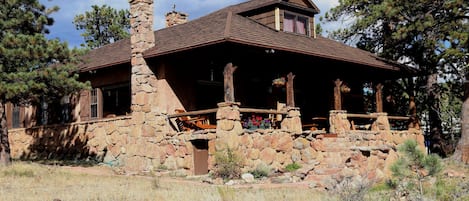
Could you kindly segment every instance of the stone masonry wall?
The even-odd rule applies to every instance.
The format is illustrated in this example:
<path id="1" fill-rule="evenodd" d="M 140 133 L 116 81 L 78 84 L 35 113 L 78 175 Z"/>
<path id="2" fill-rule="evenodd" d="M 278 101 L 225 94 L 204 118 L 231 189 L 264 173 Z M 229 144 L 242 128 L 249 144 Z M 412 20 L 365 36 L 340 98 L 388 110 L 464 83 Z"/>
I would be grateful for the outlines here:
<path id="1" fill-rule="evenodd" d="M 160 169 L 175 170 L 184 175 L 192 175 L 194 170 L 193 147 L 191 140 L 207 139 L 209 147 L 209 170 L 213 170 L 215 163 L 215 153 L 226 148 L 219 141 L 226 133 L 217 133 L 217 129 L 189 132 L 171 132 L 163 133 L 157 129 L 150 132 L 140 132 L 139 127 L 133 126 L 131 117 L 122 117 L 72 124 L 65 126 L 36 127 L 29 129 L 10 129 L 10 138 L 12 158 L 35 159 L 51 158 L 68 159 L 85 159 L 102 162 L 125 173 L 137 173 Z M 306 131 L 299 134 L 284 130 L 273 129 L 245 130 L 230 137 L 231 144 L 237 144 L 236 151 L 244 157 L 244 172 L 250 171 L 261 165 L 267 166 L 275 172 L 283 172 L 287 165 L 295 162 L 303 166 L 291 177 L 296 181 L 303 181 L 314 182 L 317 186 L 326 188 L 336 184 L 345 177 L 365 177 L 369 179 L 381 179 L 390 175 L 388 167 L 397 158 L 396 147 L 407 139 L 416 139 L 424 150 L 423 134 L 417 130 L 397 131 L 350 131 L 343 137 L 332 134 L 324 134 L 313 131 Z M 155 127 L 164 127 L 167 122 L 161 122 Z"/>
<path id="2" fill-rule="evenodd" d="M 12 158 L 21 159 L 59 159 L 72 160 L 76 159 L 100 162 L 120 170 L 126 173 L 135 172 L 143 172 L 157 169 L 163 167 L 170 170 L 180 169 L 189 171 L 193 169 L 191 136 L 186 133 L 181 133 L 171 132 L 164 134 L 159 128 L 165 128 L 167 122 L 156 122 L 154 127 L 148 126 L 144 126 L 145 132 L 141 131 L 140 126 L 135 126 L 131 117 L 121 117 L 116 118 L 78 123 L 62 126 L 57 126 L 37 127 L 26 129 L 13 129 L 9 131 Z"/>

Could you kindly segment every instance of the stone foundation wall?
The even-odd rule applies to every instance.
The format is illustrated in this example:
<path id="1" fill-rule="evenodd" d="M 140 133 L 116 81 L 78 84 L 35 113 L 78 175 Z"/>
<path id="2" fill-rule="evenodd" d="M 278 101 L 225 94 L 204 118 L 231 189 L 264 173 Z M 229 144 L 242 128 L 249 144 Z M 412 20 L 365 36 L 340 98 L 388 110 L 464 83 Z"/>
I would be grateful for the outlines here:
<path id="1" fill-rule="evenodd" d="M 423 134 L 418 130 L 392 131 L 369 131 L 359 130 L 347 131 L 340 135 L 320 133 L 322 131 L 305 131 L 301 133 L 277 129 L 267 129 L 249 130 L 243 129 L 239 132 L 231 133 L 217 129 L 213 129 L 190 132 L 164 132 L 165 122 L 155 123 L 154 127 L 135 126 L 131 117 L 120 117 L 116 118 L 72 124 L 65 126 L 57 126 L 37 127 L 29 129 L 13 129 L 9 131 L 12 158 L 23 159 L 85 159 L 100 162 L 116 168 L 124 173 L 137 173 L 161 169 L 168 170 L 175 170 L 184 175 L 192 175 L 194 171 L 194 154 L 192 140 L 206 140 L 208 144 L 208 169 L 213 171 L 215 164 L 215 154 L 219 151 L 223 151 L 228 145 L 235 148 L 236 152 L 242 156 L 244 165 L 243 172 L 253 170 L 260 165 L 268 167 L 274 172 L 279 173 L 284 172 L 287 165 L 295 162 L 303 167 L 294 174 L 295 181 L 305 181 L 314 182 L 317 186 L 326 187 L 336 184 L 345 177 L 365 177 L 369 179 L 380 179 L 390 176 L 389 166 L 397 157 L 397 146 L 407 139 L 416 139 L 424 151 L 425 150 Z"/>
<path id="2" fill-rule="evenodd" d="M 343 136 L 332 134 L 324 134 L 309 131 L 298 134 L 280 130 L 265 130 L 247 131 L 247 130 L 236 138 L 239 142 L 238 153 L 242 155 L 244 159 L 244 165 L 243 172 L 247 172 L 254 169 L 260 165 L 269 167 L 275 172 L 285 172 L 285 167 L 294 162 L 299 164 L 303 167 L 294 175 L 293 180 L 314 182 L 317 186 L 326 187 L 337 184 L 345 177 L 355 177 L 366 178 L 372 180 L 379 180 L 387 177 L 391 175 L 388 167 L 397 159 L 397 146 L 407 139 L 416 139 L 424 151 L 424 142 L 422 133 L 416 131 L 349 131 Z"/>
<path id="3" fill-rule="evenodd" d="M 12 158 L 30 160 L 42 159 L 81 160 L 87 160 L 99 162 L 115 167 L 127 173 L 132 172 L 141 172 L 153 170 L 161 168 L 172 170 L 180 169 L 187 170 L 189 174 L 193 168 L 192 153 L 192 145 L 190 141 L 194 136 L 186 133 L 167 132 L 165 135 L 162 131 L 166 123 L 149 126 L 134 126 L 131 116 L 78 123 L 62 126 L 53 126 L 37 127 L 26 129 L 13 129 L 9 130 L 9 136 Z M 214 136 L 215 130 L 210 134 L 204 134 L 204 137 Z"/>

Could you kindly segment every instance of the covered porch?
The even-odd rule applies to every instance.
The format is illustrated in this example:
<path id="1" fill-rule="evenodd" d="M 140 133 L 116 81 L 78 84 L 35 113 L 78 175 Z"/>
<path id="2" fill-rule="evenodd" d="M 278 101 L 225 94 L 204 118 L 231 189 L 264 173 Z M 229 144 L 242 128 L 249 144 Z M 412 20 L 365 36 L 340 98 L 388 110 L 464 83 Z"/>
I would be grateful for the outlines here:
<path id="1" fill-rule="evenodd" d="M 231 120 L 239 123 L 243 129 L 251 130 L 262 129 L 280 129 L 297 133 L 308 132 L 331 134 L 338 134 L 353 130 L 387 131 L 398 130 L 419 129 L 419 124 L 415 112 L 415 103 L 413 99 L 409 99 L 409 113 L 405 115 L 395 115 L 389 114 L 384 110 L 383 84 L 378 83 L 373 91 L 373 103 L 369 104 L 376 107 L 367 109 L 363 99 L 363 94 L 350 95 L 351 89 L 348 84 L 340 79 L 334 80 L 329 92 L 319 95 L 316 99 L 329 99 L 324 94 L 332 94 L 332 100 L 328 100 L 332 106 L 327 115 L 323 112 L 316 115 L 310 113 L 325 105 L 314 105 L 322 101 L 313 101 L 305 105 L 305 97 L 301 97 L 302 107 L 298 107 L 295 103 L 295 95 L 302 94 L 295 91 L 296 76 L 291 72 L 284 77 L 273 79 L 269 91 L 273 88 L 280 88 L 281 93 L 276 94 L 276 104 L 272 107 L 261 106 L 257 107 L 248 107 L 237 101 L 245 99 L 235 97 L 235 89 L 241 89 L 233 82 L 238 79 L 234 75 L 238 67 L 228 62 L 223 71 L 223 82 L 218 84 L 222 87 L 217 90 L 223 89 L 223 94 L 218 91 L 206 91 L 205 94 L 217 94 L 224 95 L 224 101 L 217 103 L 218 107 L 187 111 L 181 108 L 176 113 L 167 115 L 170 124 L 173 129 L 180 132 L 185 131 L 211 129 L 216 129 L 221 120 Z M 360 97 L 363 110 L 359 111 Z M 284 97 L 283 102 L 279 101 L 279 97 Z M 228 106 L 229 112 L 224 112 Z M 262 99 L 263 97 L 256 96 L 256 98 Z M 269 101 L 264 103 L 269 106 Z"/>

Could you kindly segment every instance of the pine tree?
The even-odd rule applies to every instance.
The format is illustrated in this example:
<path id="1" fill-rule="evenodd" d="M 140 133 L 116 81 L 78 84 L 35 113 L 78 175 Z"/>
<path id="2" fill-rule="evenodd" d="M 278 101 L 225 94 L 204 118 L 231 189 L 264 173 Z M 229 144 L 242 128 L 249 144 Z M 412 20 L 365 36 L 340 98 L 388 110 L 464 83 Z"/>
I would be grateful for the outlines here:
<path id="1" fill-rule="evenodd" d="M 419 106 L 420 113 L 427 112 L 429 119 L 428 124 L 430 128 L 431 135 L 443 134 L 441 99 L 444 93 L 462 99 L 463 95 L 462 85 L 469 58 L 469 2 L 464 0 L 445 1 L 441 0 L 379 0 L 375 1 L 361 0 L 354 1 L 340 1 L 339 5 L 328 12 L 324 18 L 328 21 L 340 21 L 344 20 L 350 23 L 350 26 L 332 32 L 331 37 L 344 42 L 354 44 L 358 47 L 375 53 L 384 58 L 395 61 L 401 61 L 405 64 L 416 68 L 422 73 L 414 79 L 408 79 L 401 83 L 407 83 L 405 96 L 410 97 L 415 97 Z M 446 91 L 438 81 L 443 79 L 455 86 Z"/>
<path id="2" fill-rule="evenodd" d="M 47 39 L 45 35 L 50 31 L 46 27 L 53 24 L 53 19 L 49 17 L 49 14 L 58 10 L 58 7 L 47 9 L 36 0 L 1 0 L 0 16 L 0 59 L 0 165 L 9 165 L 11 161 L 6 117 L 5 104 L 9 102 L 19 105 L 35 103 L 51 100 L 70 94 L 84 88 L 88 87 L 88 83 L 83 83 L 78 81 L 78 72 L 73 64 L 76 60 L 74 55 L 78 54 L 79 50 L 71 50 L 67 47 L 67 43 L 60 42 L 58 39 Z"/>
<path id="3" fill-rule="evenodd" d="M 97 5 L 92 5 L 92 11 L 88 11 L 83 14 L 76 15 L 73 22 L 75 25 L 77 30 L 83 30 L 85 31 L 81 34 L 84 38 L 87 47 L 93 49 L 109 44 L 122 39 L 130 37 L 129 31 L 130 27 L 130 12 L 124 9 L 122 10 L 117 10 L 107 5 L 104 5 L 100 7 Z"/>

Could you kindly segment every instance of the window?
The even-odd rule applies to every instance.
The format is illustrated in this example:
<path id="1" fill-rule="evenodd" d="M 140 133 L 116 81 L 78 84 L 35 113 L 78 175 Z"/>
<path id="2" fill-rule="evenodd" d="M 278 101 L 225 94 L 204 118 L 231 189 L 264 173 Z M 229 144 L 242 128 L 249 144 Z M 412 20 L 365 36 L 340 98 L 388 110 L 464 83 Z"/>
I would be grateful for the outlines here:
<path id="1" fill-rule="evenodd" d="M 107 86 L 102 88 L 102 97 L 103 101 L 102 112 L 104 117 L 110 117 L 124 115 L 130 113 L 131 97 L 130 87 L 130 83 L 123 84 Z"/>
<path id="2" fill-rule="evenodd" d="M 90 113 L 85 115 L 85 117 L 90 117 L 91 119 L 102 118 L 107 118 L 125 115 L 130 114 L 131 96 L 130 87 L 130 83 L 121 84 L 105 86 L 91 90 L 89 94 L 89 106 L 88 110 Z"/>
<path id="3" fill-rule="evenodd" d="M 91 118 L 98 118 L 98 99 L 99 89 L 96 88 L 91 90 L 91 98 L 90 102 L 91 114 Z"/>
<path id="4" fill-rule="evenodd" d="M 307 35 L 309 34 L 308 24 L 308 18 L 306 17 L 293 14 L 289 13 L 284 13 L 283 28 L 284 31 L 286 32 L 290 32 Z"/>
<path id="5" fill-rule="evenodd" d="M 12 118 L 12 128 L 19 128 L 20 126 L 20 107 L 18 105 L 14 105 L 13 107 Z"/>
<path id="6" fill-rule="evenodd" d="M 38 111 L 40 125 L 47 125 L 49 122 L 49 116 L 48 109 L 49 105 L 46 101 L 44 97 L 40 104 L 40 108 L 39 113 Z"/>
<path id="7" fill-rule="evenodd" d="M 66 95 L 61 99 L 60 103 L 61 109 L 60 119 L 61 123 L 66 123 L 70 122 L 71 119 L 71 115 L 70 110 L 71 112 L 70 96 Z"/>

